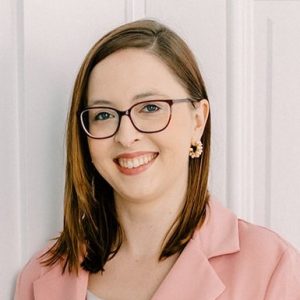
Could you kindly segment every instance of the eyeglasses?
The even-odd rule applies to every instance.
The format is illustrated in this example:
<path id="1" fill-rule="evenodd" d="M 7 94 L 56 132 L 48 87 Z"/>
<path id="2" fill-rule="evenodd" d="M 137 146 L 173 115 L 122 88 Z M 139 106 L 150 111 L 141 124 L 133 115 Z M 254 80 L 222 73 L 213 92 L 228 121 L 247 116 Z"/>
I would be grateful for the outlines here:
<path id="1" fill-rule="evenodd" d="M 104 139 L 109 138 L 116 134 L 120 126 L 122 116 L 128 116 L 136 130 L 145 133 L 152 133 L 159 132 L 167 128 L 170 122 L 172 114 L 172 105 L 176 103 L 188 102 L 193 103 L 198 101 L 195 99 L 186 98 L 184 99 L 178 99 L 174 100 L 170 99 L 162 100 L 152 100 L 140 102 L 135 104 L 125 111 L 121 111 L 114 108 L 103 106 L 99 106 L 87 107 L 80 112 L 80 119 L 82 128 L 89 137 L 96 139 Z"/>

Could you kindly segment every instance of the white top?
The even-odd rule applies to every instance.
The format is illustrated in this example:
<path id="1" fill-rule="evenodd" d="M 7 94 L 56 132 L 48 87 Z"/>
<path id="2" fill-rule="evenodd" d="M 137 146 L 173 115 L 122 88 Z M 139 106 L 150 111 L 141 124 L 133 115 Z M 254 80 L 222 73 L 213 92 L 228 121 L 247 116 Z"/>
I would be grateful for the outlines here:
<path id="1" fill-rule="evenodd" d="M 90 291 L 88 289 L 87 292 L 86 300 L 104 300 L 100 298 L 99 298 Z"/>

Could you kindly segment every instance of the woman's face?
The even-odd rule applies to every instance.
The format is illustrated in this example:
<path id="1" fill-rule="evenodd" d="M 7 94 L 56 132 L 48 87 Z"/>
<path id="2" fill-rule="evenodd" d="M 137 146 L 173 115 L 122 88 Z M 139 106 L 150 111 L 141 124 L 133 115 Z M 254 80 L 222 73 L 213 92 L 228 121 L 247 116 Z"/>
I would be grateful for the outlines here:
<path id="1" fill-rule="evenodd" d="M 113 188 L 116 196 L 120 198 L 136 202 L 150 201 L 165 195 L 176 195 L 184 193 L 187 185 L 189 150 L 192 139 L 199 140 L 203 132 L 208 113 L 208 103 L 205 99 L 199 103 L 196 110 L 189 102 L 174 104 L 172 108 L 172 118 L 167 128 L 160 132 L 148 134 L 137 131 L 132 124 L 128 116 L 122 116 L 120 127 L 116 134 L 112 137 L 100 140 L 88 138 L 88 143 L 91 156 L 94 165 L 98 171 Z M 88 106 L 102 105 L 98 100 L 106 100 L 105 105 L 122 111 L 126 110 L 136 103 L 147 100 L 170 99 L 180 99 L 190 97 L 170 70 L 159 58 L 141 49 L 126 49 L 113 53 L 95 66 L 90 75 L 88 86 Z"/>

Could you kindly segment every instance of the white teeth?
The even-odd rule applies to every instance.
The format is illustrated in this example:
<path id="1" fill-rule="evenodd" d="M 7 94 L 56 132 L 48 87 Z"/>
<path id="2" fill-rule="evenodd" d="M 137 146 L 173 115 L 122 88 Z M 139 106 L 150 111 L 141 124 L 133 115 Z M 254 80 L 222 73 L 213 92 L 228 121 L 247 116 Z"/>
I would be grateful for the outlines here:
<path id="1" fill-rule="evenodd" d="M 132 159 L 128 159 L 122 158 L 118 159 L 118 162 L 122 167 L 130 169 L 140 167 L 138 166 L 144 165 L 148 163 L 152 160 L 153 160 L 156 155 L 157 154 L 148 154 L 143 156 L 142 156 Z"/>
<path id="2" fill-rule="evenodd" d="M 139 166 L 140 164 L 139 160 L 138 159 L 134 159 L 133 162 L 133 167 L 135 168 Z"/>

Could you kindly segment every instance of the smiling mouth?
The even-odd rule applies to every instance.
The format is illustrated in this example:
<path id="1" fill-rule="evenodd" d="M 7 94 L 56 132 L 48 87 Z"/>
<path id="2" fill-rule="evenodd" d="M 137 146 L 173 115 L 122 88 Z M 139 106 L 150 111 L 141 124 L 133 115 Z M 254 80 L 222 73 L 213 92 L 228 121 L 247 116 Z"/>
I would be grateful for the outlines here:
<path id="1" fill-rule="evenodd" d="M 130 169 L 134 169 L 142 166 L 147 164 L 155 159 L 158 155 L 158 153 L 151 153 L 143 155 L 133 158 L 120 158 L 115 160 L 116 163 L 123 168 Z"/>

